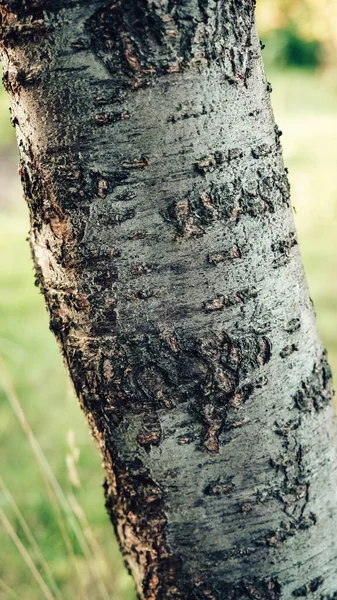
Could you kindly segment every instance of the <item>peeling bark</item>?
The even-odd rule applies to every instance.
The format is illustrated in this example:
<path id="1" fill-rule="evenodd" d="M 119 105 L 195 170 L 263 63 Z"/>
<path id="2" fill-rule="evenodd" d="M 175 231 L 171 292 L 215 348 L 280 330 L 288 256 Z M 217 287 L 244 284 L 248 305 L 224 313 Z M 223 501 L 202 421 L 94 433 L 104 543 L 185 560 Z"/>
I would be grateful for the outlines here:
<path id="1" fill-rule="evenodd" d="M 275 126 L 254 23 L 253 0 L 118 1 L 86 0 L 0 0 L 1 51 L 4 68 L 4 83 L 10 95 L 21 160 L 20 172 L 31 219 L 31 244 L 38 282 L 50 313 L 50 327 L 57 337 L 81 404 L 104 459 L 106 505 L 141 599 L 284 600 L 296 597 L 331 600 L 337 596 L 336 420 L 332 406 L 331 372 L 319 340 L 301 262 L 291 210 L 288 177 L 282 161 L 279 129 Z"/>

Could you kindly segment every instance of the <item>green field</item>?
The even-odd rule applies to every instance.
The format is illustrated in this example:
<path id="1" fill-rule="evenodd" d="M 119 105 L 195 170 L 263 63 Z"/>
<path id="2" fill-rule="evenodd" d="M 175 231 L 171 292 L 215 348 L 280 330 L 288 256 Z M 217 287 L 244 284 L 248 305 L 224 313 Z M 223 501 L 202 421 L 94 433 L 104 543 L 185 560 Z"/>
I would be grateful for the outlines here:
<path id="1" fill-rule="evenodd" d="M 0 433 L 1 475 L 23 513 L 49 565 L 64 600 L 109 598 L 113 600 L 129 600 L 134 597 L 132 583 L 125 571 L 103 505 L 102 481 L 103 477 L 100 460 L 67 379 L 55 340 L 49 331 L 47 317 L 42 299 L 33 283 L 33 271 L 27 242 L 28 216 L 22 200 L 0 203 L 0 238 L 1 254 L 0 277 L 0 350 L 3 361 L 0 366 L 1 374 L 6 369 L 22 405 L 27 419 L 62 487 L 66 497 L 73 495 L 86 514 L 91 529 L 82 521 L 80 527 L 88 544 L 90 557 L 85 557 L 78 541 L 71 530 L 66 544 L 63 540 L 58 518 L 45 486 L 39 467 L 5 393 L 1 391 L 0 408 Z M 272 97 L 277 123 L 284 133 L 285 164 L 289 167 L 298 232 L 312 297 L 316 307 L 319 329 L 328 351 L 334 372 L 337 372 L 337 276 L 336 228 L 337 222 L 337 119 L 336 92 L 329 81 L 315 73 L 295 72 L 269 74 L 274 90 Z M 0 589 L 0 599 L 40 600 L 45 597 L 12 540 L 0 525 L 1 537 L 0 560 Z M 7 160 L 12 142 L 12 133 L 9 129 L 5 96 L 0 94 L 0 128 L 1 136 L 0 157 Z M 12 506 L 0 489 L 0 506 L 32 556 L 32 551 Z M 76 482 L 73 469 L 67 467 L 77 453 L 68 446 L 73 439 L 80 453 L 76 466 L 80 482 Z M 7 193 L 8 180 L 0 181 L 2 196 Z M 5 584 L 15 592 L 16 596 L 5 590 Z M 8 187 L 8 198 L 14 195 Z M 62 523 L 68 522 L 61 513 Z M 73 549 L 69 552 L 69 540 Z"/>

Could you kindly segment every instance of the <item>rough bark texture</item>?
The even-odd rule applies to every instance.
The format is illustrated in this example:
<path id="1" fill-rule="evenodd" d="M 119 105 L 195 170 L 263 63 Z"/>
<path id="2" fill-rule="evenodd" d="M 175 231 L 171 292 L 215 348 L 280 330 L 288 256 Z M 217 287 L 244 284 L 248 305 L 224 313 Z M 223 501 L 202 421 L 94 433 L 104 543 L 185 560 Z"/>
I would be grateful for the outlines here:
<path id="1" fill-rule="evenodd" d="M 331 404 L 331 374 L 318 337 L 299 253 L 289 198 L 289 187 L 271 107 L 254 22 L 254 0 L 58 0 L 0 0 L 4 81 L 12 100 L 12 117 L 19 140 L 22 180 L 31 215 L 31 242 L 38 281 L 50 312 L 51 328 L 59 341 L 83 409 L 104 457 L 106 504 L 141 599 L 278 600 L 299 597 L 321 600 L 337 599 L 337 533 L 336 422 Z"/>

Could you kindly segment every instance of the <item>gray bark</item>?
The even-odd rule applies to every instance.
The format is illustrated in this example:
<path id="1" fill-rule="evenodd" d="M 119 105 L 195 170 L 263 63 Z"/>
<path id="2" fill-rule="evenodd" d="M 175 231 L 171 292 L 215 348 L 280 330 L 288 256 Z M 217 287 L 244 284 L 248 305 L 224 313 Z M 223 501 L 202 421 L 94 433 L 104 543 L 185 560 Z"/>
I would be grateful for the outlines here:
<path id="1" fill-rule="evenodd" d="M 38 281 L 50 312 L 51 328 L 57 337 L 79 399 L 104 458 L 106 505 L 141 599 L 273 600 L 300 597 L 323 600 L 337 599 L 336 421 L 333 409 L 330 370 L 318 336 L 298 248 L 278 130 L 275 126 L 254 23 L 253 0 L 127 0 L 111 2 L 100 0 L 0 0 L 4 82 L 10 94 L 21 157 L 21 176 L 31 216 L 31 243 Z"/>

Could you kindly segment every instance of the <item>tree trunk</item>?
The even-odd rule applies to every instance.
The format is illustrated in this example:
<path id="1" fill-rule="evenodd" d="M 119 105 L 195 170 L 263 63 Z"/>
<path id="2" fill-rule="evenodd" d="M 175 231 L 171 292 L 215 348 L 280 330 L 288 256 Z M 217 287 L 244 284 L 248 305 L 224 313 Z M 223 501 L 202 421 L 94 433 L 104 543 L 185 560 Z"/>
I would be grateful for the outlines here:
<path id="1" fill-rule="evenodd" d="M 31 216 L 31 243 L 38 281 L 50 312 L 51 328 L 58 340 L 81 404 L 104 459 L 106 505 L 141 599 L 272 600 L 300 597 L 323 600 L 337 599 L 337 540 L 336 421 L 332 404 L 331 373 L 317 334 L 296 237 L 279 139 L 281 134 L 274 121 L 255 28 L 253 0 L 111 0 L 0 0 L 4 82 L 10 94 L 21 157 L 21 176 Z"/>

